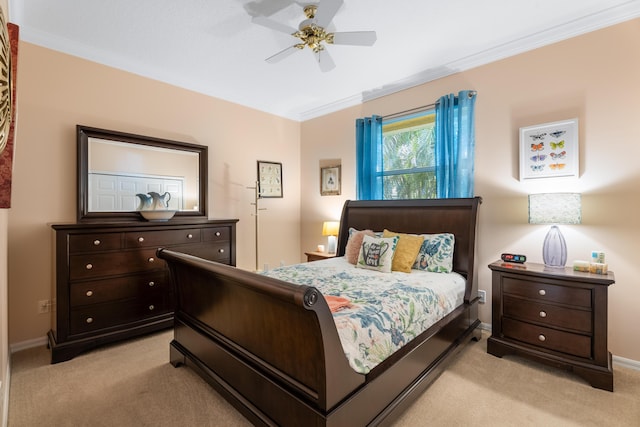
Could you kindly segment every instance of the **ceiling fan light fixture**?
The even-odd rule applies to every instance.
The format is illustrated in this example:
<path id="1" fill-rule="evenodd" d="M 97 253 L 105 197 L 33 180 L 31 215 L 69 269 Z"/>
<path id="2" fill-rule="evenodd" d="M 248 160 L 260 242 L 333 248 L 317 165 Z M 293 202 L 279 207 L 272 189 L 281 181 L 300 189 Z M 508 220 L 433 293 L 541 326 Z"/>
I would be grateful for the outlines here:
<path id="1" fill-rule="evenodd" d="M 305 6 L 303 10 L 305 14 L 305 16 L 309 19 L 314 19 L 317 11 L 317 5 L 313 4 L 312 4 Z"/>
<path id="2" fill-rule="evenodd" d="M 297 30 L 287 31 L 290 27 L 265 17 L 254 18 L 253 22 L 278 31 L 285 32 L 301 41 L 268 58 L 267 62 L 276 63 L 298 49 L 302 50 L 306 46 L 316 54 L 320 67 L 323 72 L 334 68 L 335 66 L 331 57 L 326 49 L 325 43 L 330 44 L 370 46 L 376 42 L 376 31 L 341 32 L 329 33 L 325 29 L 343 4 L 343 0 L 323 0 L 318 10 L 318 4 L 309 4 L 302 7 L 306 18 L 300 23 Z"/>

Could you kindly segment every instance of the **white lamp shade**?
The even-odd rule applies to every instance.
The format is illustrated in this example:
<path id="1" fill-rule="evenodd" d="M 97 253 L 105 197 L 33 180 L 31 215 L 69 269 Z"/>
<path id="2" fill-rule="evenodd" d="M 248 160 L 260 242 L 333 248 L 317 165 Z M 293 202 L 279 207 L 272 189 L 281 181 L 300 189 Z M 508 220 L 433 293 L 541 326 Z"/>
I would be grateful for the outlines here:
<path id="1" fill-rule="evenodd" d="M 325 236 L 337 236 L 339 231 L 339 222 L 337 221 L 325 221 L 323 224 L 323 228 L 322 235 Z"/>
<path id="2" fill-rule="evenodd" d="M 533 194 L 529 195 L 529 223 L 534 224 L 581 224 L 581 195 L 578 193 L 545 193 L 543 194 Z"/>

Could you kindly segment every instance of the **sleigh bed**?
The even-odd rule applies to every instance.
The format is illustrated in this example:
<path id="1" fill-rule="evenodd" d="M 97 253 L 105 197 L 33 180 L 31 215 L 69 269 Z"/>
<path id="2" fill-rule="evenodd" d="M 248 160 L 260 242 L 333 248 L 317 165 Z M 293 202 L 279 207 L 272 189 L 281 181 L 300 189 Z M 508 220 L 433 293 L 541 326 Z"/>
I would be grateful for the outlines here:
<path id="1" fill-rule="evenodd" d="M 472 338 L 478 339 L 477 287 L 474 281 L 474 259 L 477 213 L 481 198 L 408 201 L 348 201 L 344 204 L 340 226 L 337 257 L 343 257 L 350 237 L 355 230 L 388 230 L 415 235 L 449 233 L 454 236 L 452 272 L 463 279 L 459 305 L 412 339 L 404 339 L 400 348 L 369 369 L 359 372 L 350 365 L 333 316 L 343 312 L 330 310 L 331 297 L 320 292 L 316 286 L 296 284 L 164 249 L 158 250 L 158 256 L 168 263 L 175 289 L 176 299 L 174 338 L 170 346 L 170 362 L 175 366 L 186 365 L 192 368 L 255 425 L 310 426 L 347 426 L 388 425 L 434 381 L 454 355 Z M 383 277 L 417 276 L 418 272 L 411 269 L 411 273 L 375 273 Z M 324 271 L 344 261 L 337 259 L 329 260 Z M 358 305 L 347 299 L 346 310 L 356 310 Z M 312 263 L 320 269 L 324 260 Z M 358 268 L 345 262 L 347 270 Z"/>

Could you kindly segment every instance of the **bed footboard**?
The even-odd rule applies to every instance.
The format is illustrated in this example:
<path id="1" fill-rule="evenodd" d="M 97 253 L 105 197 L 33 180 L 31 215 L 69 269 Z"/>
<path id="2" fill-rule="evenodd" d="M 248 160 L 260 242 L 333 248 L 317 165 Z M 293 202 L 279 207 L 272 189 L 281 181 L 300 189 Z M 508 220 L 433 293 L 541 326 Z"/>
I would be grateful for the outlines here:
<path id="1" fill-rule="evenodd" d="M 288 425 L 296 413 L 306 422 L 325 413 L 365 382 L 365 377 L 351 369 L 343 352 L 328 305 L 318 290 L 312 287 L 294 285 L 232 267 L 160 248 L 157 255 L 168 262 L 176 294 L 175 329 L 171 360 L 173 364 L 189 363 L 185 356 L 199 369 L 206 370 L 215 367 L 208 377 L 217 378 L 218 389 L 223 388 L 236 399 L 245 400 L 258 407 L 281 408 Z M 281 425 L 285 420 L 276 420 L 270 411 L 270 419 Z"/>

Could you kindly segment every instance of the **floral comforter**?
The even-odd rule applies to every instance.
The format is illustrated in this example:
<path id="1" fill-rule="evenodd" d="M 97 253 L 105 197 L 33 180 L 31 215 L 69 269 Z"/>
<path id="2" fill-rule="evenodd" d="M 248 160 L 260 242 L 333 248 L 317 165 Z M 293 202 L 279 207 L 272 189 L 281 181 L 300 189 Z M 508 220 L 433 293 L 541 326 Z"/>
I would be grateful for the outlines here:
<path id="1" fill-rule="evenodd" d="M 437 273 L 415 270 L 410 273 L 395 272 L 385 273 L 357 268 L 341 256 L 330 259 L 276 268 L 263 274 L 292 283 L 316 287 L 324 294 L 347 298 L 350 302 L 350 306 L 333 313 L 336 325 L 344 351 L 352 368 L 359 373 L 365 374 L 415 337 L 463 303 L 466 279 L 456 273 Z"/>

